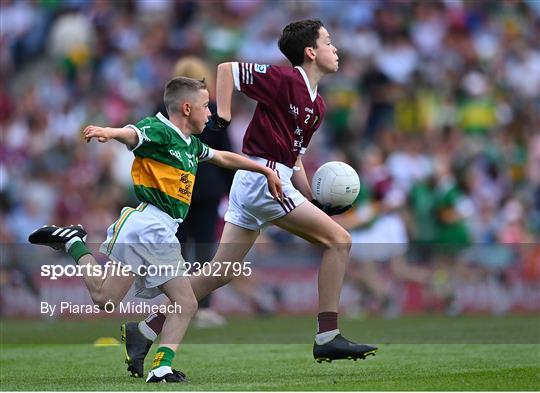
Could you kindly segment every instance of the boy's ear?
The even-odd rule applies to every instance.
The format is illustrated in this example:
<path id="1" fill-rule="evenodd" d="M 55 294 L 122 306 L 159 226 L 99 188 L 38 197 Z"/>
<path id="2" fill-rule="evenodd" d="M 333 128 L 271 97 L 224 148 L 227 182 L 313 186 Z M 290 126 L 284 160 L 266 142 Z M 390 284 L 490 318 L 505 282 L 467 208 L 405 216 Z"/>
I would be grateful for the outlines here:
<path id="1" fill-rule="evenodd" d="M 191 108 L 191 107 L 190 103 L 186 102 L 185 102 L 181 104 L 181 110 L 182 112 L 185 116 L 189 116 Z"/>
<path id="2" fill-rule="evenodd" d="M 304 55 L 310 59 L 310 60 L 314 60 L 316 56 L 316 55 L 315 51 L 313 47 L 306 47 L 304 50 Z"/>

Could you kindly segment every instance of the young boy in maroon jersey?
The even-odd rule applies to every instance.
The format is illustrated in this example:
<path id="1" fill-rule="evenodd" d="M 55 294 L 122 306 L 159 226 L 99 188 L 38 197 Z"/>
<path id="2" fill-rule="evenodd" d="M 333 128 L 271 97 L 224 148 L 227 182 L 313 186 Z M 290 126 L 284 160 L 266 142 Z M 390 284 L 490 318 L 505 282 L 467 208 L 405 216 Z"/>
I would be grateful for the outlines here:
<path id="1" fill-rule="evenodd" d="M 350 234 L 328 216 L 342 212 L 349 207 L 336 208 L 322 207 L 315 202 L 301 159 L 314 132 L 318 129 L 325 114 L 325 103 L 316 90 L 322 76 L 338 71 L 338 55 L 327 31 L 319 20 L 303 20 L 286 25 L 279 41 L 279 48 L 294 66 L 288 67 L 233 62 L 219 64 L 217 74 L 217 114 L 212 115 L 213 125 L 216 130 L 224 129 L 230 124 L 232 91 L 237 89 L 258 102 L 254 115 L 244 136 L 242 151 L 253 160 L 274 169 L 282 180 L 284 199 L 278 202 L 269 194 L 264 176 L 257 173 L 241 170 L 236 173 L 230 193 L 229 206 L 220 245 L 213 261 L 243 261 L 259 235 L 261 226 L 269 222 L 324 248 L 318 279 L 319 309 L 313 355 L 318 362 L 339 359 L 362 359 L 376 352 L 377 347 L 353 343 L 342 337 L 338 328 L 338 311 L 340 294 L 348 260 L 351 243 Z M 148 347 L 160 331 L 165 315 L 153 314 L 137 325 L 133 322 L 128 324 L 131 335 L 127 337 L 126 347 L 131 360 L 141 368 Z M 202 275 L 189 278 L 196 297 L 200 299 L 232 280 L 233 276 L 211 277 Z"/>

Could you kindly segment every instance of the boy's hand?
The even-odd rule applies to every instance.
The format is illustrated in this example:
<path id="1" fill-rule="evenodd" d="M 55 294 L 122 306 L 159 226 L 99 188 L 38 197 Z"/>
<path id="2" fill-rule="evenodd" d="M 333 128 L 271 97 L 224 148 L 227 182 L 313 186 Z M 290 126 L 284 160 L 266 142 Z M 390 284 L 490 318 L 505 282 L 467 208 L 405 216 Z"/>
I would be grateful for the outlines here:
<path id="1" fill-rule="evenodd" d="M 264 172 L 267 179 L 269 190 L 274 199 L 276 199 L 282 201 L 283 199 L 283 193 L 281 181 L 277 175 L 272 169 L 268 168 L 268 170 Z"/>
<path id="2" fill-rule="evenodd" d="M 320 209 L 325 213 L 330 216 L 341 214 L 348 210 L 353 206 L 351 205 L 337 207 L 333 207 L 329 204 L 322 205 L 322 204 L 315 199 L 314 199 L 310 202 Z"/>
<path id="3" fill-rule="evenodd" d="M 226 130 L 230 124 L 230 121 L 226 120 L 222 118 L 216 113 L 215 113 L 211 115 L 211 116 L 205 127 L 205 130 L 217 132 L 221 132 Z"/>
<path id="4" fill-rule="evenodd" d="M 85 139 L 87 143 L 93 138 L 97 138 L 99 142 L 104 143 L 115 137 L 114 136 L 113 133 L 107 128 L 91 125 L 89 125 L 84 129 L 83 134 Z"/>

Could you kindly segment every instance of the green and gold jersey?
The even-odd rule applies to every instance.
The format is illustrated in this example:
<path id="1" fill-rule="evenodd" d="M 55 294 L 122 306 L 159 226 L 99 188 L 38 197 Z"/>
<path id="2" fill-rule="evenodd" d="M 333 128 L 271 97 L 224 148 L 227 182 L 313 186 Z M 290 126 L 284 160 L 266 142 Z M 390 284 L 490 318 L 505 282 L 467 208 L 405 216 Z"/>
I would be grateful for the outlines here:
<path id="1" fill-rule="evenodd" d="M 127 125 L 137 132 L 139 140 L 138 145 L 132 150 L 135 156 L 131 172 L 136 196 L 140 201 L 149 203 L 159 208 L 175 219 L 185 219 L 189 209 L 198 163 L 212 158 L 214 153 L 209 147 L 194 136 L 187 137 L 162 114 L 158 112 L 157 116 L 144 118 L 135 125 Z"/>

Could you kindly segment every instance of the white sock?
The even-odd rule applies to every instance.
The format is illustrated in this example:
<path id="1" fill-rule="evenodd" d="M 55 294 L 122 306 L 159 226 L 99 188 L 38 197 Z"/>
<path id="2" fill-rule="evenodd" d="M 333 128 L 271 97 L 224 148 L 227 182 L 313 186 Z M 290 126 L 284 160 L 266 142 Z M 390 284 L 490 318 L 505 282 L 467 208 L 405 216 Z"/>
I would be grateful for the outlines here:
<path id="1" fill-rule="evenodd" d="M 315 341 L 317 345 L 322 345 L 327 343 L 334 339 L 340 333 L 339 329 L 335 329 L 335 330 L 328 331 L 316 334 Z"/>
<path id="2" fill-rule="evenodd" d="M 147 379 L 148 380 L 152 374 L 158 377 L 162 377 L 165 375 L 170 374 L 172 373 L 172 369 L 171 366 L 161 366 L 157 368 L 150 371 L 150 372 Z"/>
<path id="3" fill-rule="evenodd" d="M 65 245 L 65 251 L 68 252 L 72 245 L 79 241 L 83 242 L 83 240 L 79 237 L 73 237 L 73 238 L 66 242 Z"/>
<path id="4" fill-rule="evenodd" d="M 153 341 L 152 342 L 156 340 L 157 336 L 157 335 L 148 325 L 145 320 L 139 322 L 138 327 L 139 330 L 142 335 L 149 340 Z"/>

